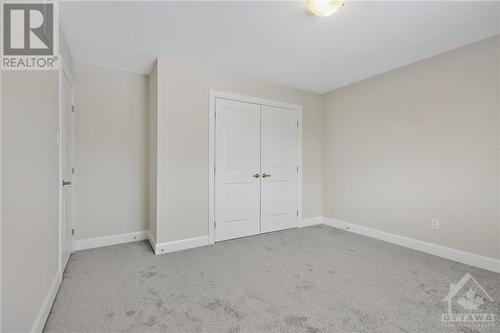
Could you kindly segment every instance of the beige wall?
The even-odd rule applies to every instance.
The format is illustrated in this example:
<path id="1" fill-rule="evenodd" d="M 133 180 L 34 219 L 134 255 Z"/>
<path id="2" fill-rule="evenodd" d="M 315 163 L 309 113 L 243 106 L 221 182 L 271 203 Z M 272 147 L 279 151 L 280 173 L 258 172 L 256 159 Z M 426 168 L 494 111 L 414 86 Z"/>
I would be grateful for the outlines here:
<path id="1" fill-rule="evenodd" d="M 26 332 L 30 331 L 54 280 L 58 278 L 59 264 L 58 246 L 59 242 L 58 200 L 59 196 L 59 160 L 57 141 L 59 100 L 58 99 L 58 71 L 4 71 L 1 75 L 1 141 L 2 165 L 1 169 L 2 229 L 1 241 L 2 265 L 1 288 L 2 332 Z"/>
<path id="2" fill-rule="evenodd" d="M 149 194 L 148 198 L 149 208 L 149 223 L 148 228 L 154 241 L 156 242 L 157 214 L 157 139 L 158 111 L 158 66 L 156 61 L 149 76 L 148 95 L 149 98 L 148 103 L 148 120 L 149 142 Z"/>
<path id="3" fill-rule="evenodd" d="M 251 80 L 226 75 L 220 72 L 172 61 L 166 58 L 160 58 L 158 70 L 159 82 L 158 149 L 158 226 L 157 233 L 158 243 L 207 235 L 208 228 L 208 101 L 210 89 L 266 98 L 303 105 L 303 217 L 321 216 L 321 130 L 322 100 L 320 95 Z"/>
<path id="4" fill-rule="evenodd" d="M 57 145 L 57 133 L 59 129 L 59 71 L 27 71 L 23 72 L 3 71 L 1 75 L 1 149 L 2 153 L 1 178 L 2 233 L 1 248 L 2 259 L 1 312 L 1 332 L 24 332 L 42 329 L 51 304 L 47 304 L 51 286 L 57 287 L 60 279 L 59 268 L 59 149 Z M 59 47 L 64 69 L 71 75 L 73 60 L 62 31 L 59 30 Z"/>
<path id="5" fill-rule="evenodd" d="M 498 85 L 499 37 L 486 40 L 352 85 L 324 95 L 325 113 L 323 124 L 323 213 L 327 217 L 482 255 L 499 258 L 499 124 Z M 440 218 L 441 232 L 431 229 L 431 218 Z"/>
<path id="6" fill-rule="evenodd" d="M 148 225 L 148 118 L 147 114 L 148 100 L 148 76 L 75 63 L 75 103 L 77 107 L 75 118 L 75 159 L 76 173 L 74 189 L 74 211 L 76 239 L 84 239 L 146 230 Z"/>

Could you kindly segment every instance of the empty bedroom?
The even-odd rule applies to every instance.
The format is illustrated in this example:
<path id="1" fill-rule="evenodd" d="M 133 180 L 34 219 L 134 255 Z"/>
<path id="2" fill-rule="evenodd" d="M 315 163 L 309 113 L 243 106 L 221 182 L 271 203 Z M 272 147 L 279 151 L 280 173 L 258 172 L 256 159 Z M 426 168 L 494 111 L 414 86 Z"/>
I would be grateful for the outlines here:
<path id="1" fill-rule="evenodd" d="M 500 1 L 369 1 L 343 0 L 259 1 L 5 1 L 0 1 L 0 141 L 0 333 L 204 332 L 209 333 L 451 332 L 471 333 L 500 331 Z"/>

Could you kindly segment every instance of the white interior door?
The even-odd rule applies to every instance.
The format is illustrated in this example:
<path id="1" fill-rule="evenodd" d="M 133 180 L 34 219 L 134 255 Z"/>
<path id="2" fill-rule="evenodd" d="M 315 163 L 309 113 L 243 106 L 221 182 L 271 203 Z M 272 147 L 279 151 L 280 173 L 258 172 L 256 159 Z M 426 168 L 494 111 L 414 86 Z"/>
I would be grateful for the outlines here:
<path id="1" fill-rule="evenodd" d="M 62 189 L 62 213 L 61 266 L 63 271 L 65 267 L 73 250 L 73 238 L 72 203 L 73 195 L 72 191 L 73 161 L 73 114 L 72 110 L 73 106 L 72 88 L 67 78 L 63 74 L 62 91 L 62 128 L 61 132 L 62 156 L 62 176 L 63 180 Z"/>
<path id="2" fill-rule="evenodd" d="M 216 98 L 216 112 L 215 125 L 216 129 L 215 144 L 215 241 L 219 241 L 229 239 L 252 235 L 260 233 L 260 105 L 236 101 L 227 100 Z"/>
<path id="3" fill-rule="evenodd" d="M 261 166 L 262 174 L 261 197 L 261 232 L 267 232 L 296 227 L 298 216 L 298 124 L 298 112 L 293 110 L 262 105 L 262 118 L 261 139 Z"/>

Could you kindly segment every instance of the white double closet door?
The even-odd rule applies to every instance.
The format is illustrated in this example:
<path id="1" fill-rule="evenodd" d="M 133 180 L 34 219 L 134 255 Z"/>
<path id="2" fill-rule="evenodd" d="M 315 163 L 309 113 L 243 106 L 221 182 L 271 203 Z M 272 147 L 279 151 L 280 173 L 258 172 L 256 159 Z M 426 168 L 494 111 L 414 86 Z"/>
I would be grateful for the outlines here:
<path id="1" fill-rule="evenodd" d="M 215 241 L 219 241 L 290 228 L 297 226 L 298 208 L 298 111 L 289 109 L 216 98 L 215 141 Z"/>

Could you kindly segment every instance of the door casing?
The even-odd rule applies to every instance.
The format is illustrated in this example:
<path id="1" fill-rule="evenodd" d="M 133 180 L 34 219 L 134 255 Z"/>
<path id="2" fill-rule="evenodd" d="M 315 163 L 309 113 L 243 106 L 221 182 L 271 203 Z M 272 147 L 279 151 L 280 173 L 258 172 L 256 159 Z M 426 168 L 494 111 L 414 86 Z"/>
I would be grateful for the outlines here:
<path id="1" fill-rule="evenodd" d="M 208 169 L 209 179 L 209 197 L 208 240 L 209 244 L 215 244 L 215 122 L 216 100 L 218 98 L 270 106 L 275 107 L 284 108 L 297 111 L 298 119 L 298 131 L 297 135 L 298 141 L 297 153 L 298 173 L 297 177 L 298 195 L 297 201 L 298 205 L 298 216 L 297 220 L 298 225 L 302 219 L 302 112 L 303 108 L 302 105 L 288 103 L 256 97 L 242 95 L 214 90 L 209 90 L 209 165 Z"/>

